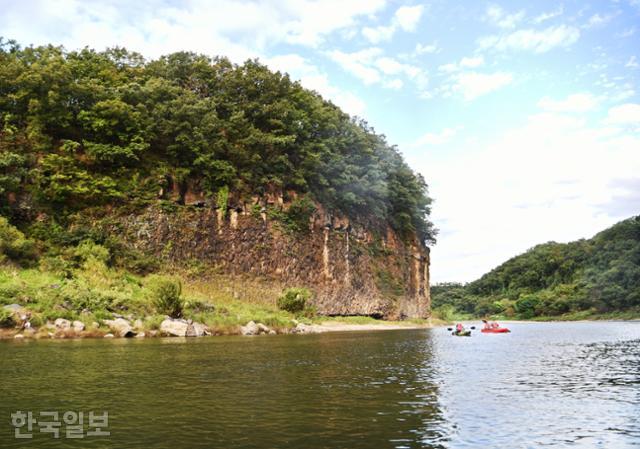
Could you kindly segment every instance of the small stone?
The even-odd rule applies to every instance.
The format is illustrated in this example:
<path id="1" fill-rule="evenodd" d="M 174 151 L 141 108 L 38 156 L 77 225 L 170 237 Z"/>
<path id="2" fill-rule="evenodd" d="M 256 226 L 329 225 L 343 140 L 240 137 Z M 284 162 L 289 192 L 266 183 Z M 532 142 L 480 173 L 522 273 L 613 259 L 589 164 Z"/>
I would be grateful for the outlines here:
<path id="1" fill-rule="evenodd" d="M 96 329 L 100 327 L 100 324 L 99 323 L 94 321 L 94 322 L 91 323 L 91 328 L 92 328 Z"/>
<path id="2" fill-rule="evenodd" d="M 23 339 L 24 337 L 24 335 L 20 334 L 16 334 L 14 337 L 14 339 Z"/>
<path id="3" fill-rule="evenodd" d="M 278 333 L 274 330 L 272 329 L 270 330 L 269 330 L 268 334 L 271 335 L 275 335 Z"/>
<path id="4" fill-rule="evenodd" d="M 104 335 L 104 338 L 114 338 L 114 334 L 110 333 L 108 333 Z"/>
<path id="5" fill-rule="evenodd" d="M 141 332 L 137 334 L 136 337 L 137 338 L 142 338 L 146 337 L 146 336 L 145 332 Z"/>
<path id="6" fill-rule="evenodd" d="M 85 329 L 85 325 L 83 322 L 76 320 L 74 320 L 72 324 L 73 328 L 76 332 L 80 332 L 84 330 Z"/>
<path id="7" fill-rule="evenodd" d="M 258 327 L 260 333 L 269 333 L 270 329 L 265 325 L 262 323 L 257 323 L 257 327 Z"/>

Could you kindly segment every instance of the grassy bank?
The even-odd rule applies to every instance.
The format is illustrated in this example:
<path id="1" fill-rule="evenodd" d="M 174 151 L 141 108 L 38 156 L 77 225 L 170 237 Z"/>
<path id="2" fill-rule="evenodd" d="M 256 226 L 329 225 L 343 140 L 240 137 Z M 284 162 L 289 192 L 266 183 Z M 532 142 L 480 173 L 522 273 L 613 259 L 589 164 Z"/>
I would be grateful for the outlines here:
<path id="1" fill-rule="evenodd" d="M 8 265 L 0 266 L 0 306 L 14 304 L 21 306 L 30 313 L 29 322 L 33 328 L 41 328 L 59 318 L 81 322 L 96 335 L 109 332 L 103 321 L 122 316 L 133 322 L 137 320 L 142 324 L 140 331 L 157 330 L 165 316 L 165 311 L 158 308 L 155 287 L 159 280 L 164 281 L 168 280 L 181 286 L 180 298 L 181 306 L 180 317 L 205 324 L 216 334 L 237 334 L 240 327 L 250 321 L 260 322 L 278 331 L 283 331 L 294 326 L 294 319 L 304 320 L 304 317 L 277 308 L 276 301 L 283 289 L 283 285 L 265 280 L 226 276 L 216 274 L 194 277 L 189 271 L 174 269 L 170 274 L 136 275 L 126 271 L 110 268 L 94 257 L 89 257 L 79 268 L 63 273 L 39 268 L 23 269 Z M 0 310 L 0 327 L 10 330 L 21 324 L 18 318 L 5 309 Z"/>

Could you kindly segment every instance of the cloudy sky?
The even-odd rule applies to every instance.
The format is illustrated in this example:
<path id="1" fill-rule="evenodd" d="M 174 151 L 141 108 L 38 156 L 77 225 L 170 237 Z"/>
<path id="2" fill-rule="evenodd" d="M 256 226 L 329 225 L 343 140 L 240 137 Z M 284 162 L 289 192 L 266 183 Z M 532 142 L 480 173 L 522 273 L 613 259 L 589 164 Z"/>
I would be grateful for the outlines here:
<path id="1" fill-rule="evenodd" d="M 74 49 L 86 46 L 101 49 L 119 44 L 151 58 L 176 50 L 189 50 L 212 55 L 225 55 L 237 62 L 256 56 L 273 68 L 284 71 L 345 109 L 362 117 L 400 148 L 411 165 L 425 176 L 435 201 L 432 219 L 441 230 L 437 245 L 432 249 L 432 277 L 434 281 L 470 281 L 514 255 L 538 243 L 585 238 L 622 219 L 640 212 L 640 0 L 507 2 L 388 0 L 215 0 L 159 1 L 0 0 L 0 36 L 18 40 L 22 45 L 53 43 Z"/>

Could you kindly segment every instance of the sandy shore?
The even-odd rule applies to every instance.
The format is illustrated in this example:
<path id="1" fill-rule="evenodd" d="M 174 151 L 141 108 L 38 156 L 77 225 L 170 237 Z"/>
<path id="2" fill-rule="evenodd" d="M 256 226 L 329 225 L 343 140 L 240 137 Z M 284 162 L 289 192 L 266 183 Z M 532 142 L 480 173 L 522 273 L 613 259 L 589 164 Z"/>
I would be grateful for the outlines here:
<path id="1" fill-rule="evenodd" d="M 313 324 L 308 326 L 315 333 L 353 331 L 382 331 L 386 330 L 421 329 L 430 328 L 434 325 L 427 323 L 423 324 L 409 323 L 400 323 L 396 322 L 390 323 L 382 322 L 373 324 L 355 324 L 329 321 L 318 324 Z"/>

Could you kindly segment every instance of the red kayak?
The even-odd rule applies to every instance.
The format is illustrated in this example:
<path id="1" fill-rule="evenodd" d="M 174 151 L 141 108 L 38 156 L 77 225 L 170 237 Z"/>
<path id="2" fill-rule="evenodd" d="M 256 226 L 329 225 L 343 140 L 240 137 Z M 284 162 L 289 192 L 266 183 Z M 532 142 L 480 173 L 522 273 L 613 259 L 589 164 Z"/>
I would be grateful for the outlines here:
<path id="1" fill-rule="evenodd" d="M 480 330 L 483 333 L 508 333 L 511 331 L 507 328 L 492 328 L 484 329 L 484 328 Z"/>

